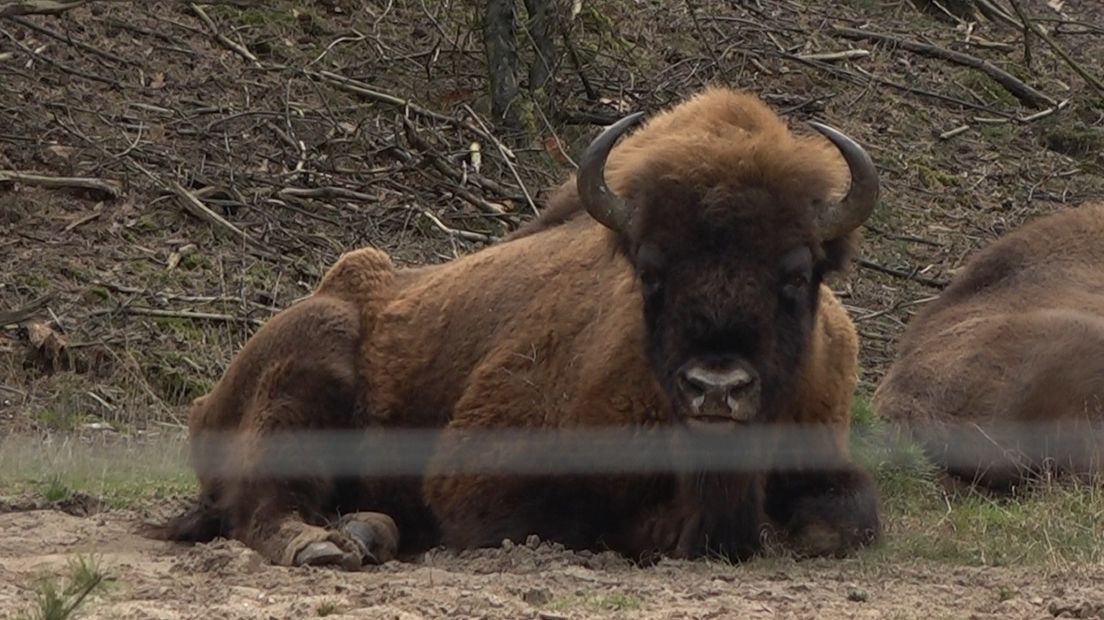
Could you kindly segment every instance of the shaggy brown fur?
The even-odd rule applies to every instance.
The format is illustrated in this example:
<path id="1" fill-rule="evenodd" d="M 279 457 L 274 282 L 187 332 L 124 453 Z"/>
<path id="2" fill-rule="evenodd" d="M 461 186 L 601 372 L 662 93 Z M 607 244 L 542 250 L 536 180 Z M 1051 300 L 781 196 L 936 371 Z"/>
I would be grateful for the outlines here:
<path id="1" fill-rule="evenodd" d="M 190 417 L 195 459 L 243 474 L 244 479 L 226 482 L 201 466 L 202 505 L 158 531 L 162 537 L 192 541 L 220 531 L 241 539 L 275 563 L 296 564 L 301 553 L 326 540 L 344 551 L 343 565 L 392 556 L 400 533 L 403 550 L 441 542 L 454 548 L 492 545 L 533 534 L 577 548 L 607 546 L 636 557 L 656 552 L 692 557 L 711 550 L 742 558 L 760 548 L 762 528 L 773 523 L 800 553 L 837 554 L 874 540 L 880 532 L 876 493 L 870 478 L 851 461 L 847 443 L 851 397 L 856 382 L 857 336 L 846 312 L 821 279 L 845 264 L 853 242 L 850 236 L 818 244 L 813 226 L 814 205 L 845 193 L 848 172 L 834 146 L 816 135 L 796 136 L 757 98 L 724 89 L 710 89 L 656 117 L 613 149 L 606 177 L 614 190 L 636 204 L 641 216 L 630 233 L 618 236 L 580 212 L 573 183 L 567 182 L 541 220 L 510 239 L 442 266 L 397 271 L 383 253 L 368 248 L 347 254 L 330 270 L 312 299 L 287 309 L 254 335 L 211 394 L 195 402 Z M 405 428 L 442 429 L 442 437 L 468 429 L 677 428 L 693 435 L 675 395 L 674 370 L 690 356 L 739 354 L 762 379 L 762 402 L 752 427 L 778 430 L 775 446 L 787 443 L 786 425 L 815 429 L 814 445 L 798 446 L 800 454 L 819 447 L 832 458 L 827 465 L 732 473 L 546 476 L 456 474 L 440 464 L 451 453 L 446 443 L 428 460 L 421 479 L 338 479 L 315 453 L 279 457 L 320 462 L 313 479 L 266 481 L 263 467 L 275 457 L 257 442 L 278 429 Z M 207 454 L 202 432 L 229 429 L 239 438 L 231 454 Z M 523 447 L 502 445 L 502 459 Z M 741 433 L 735 421 L 722 432 Z M 332 524 L 337 513 L 355 513 Z"/>
<path id="2" fill-rule="evenodd" d="M 914 430 L 931 455 L 953 475 L 1004 490 L 1037 470 L 1048 458 L 1061 468 L 1081 472 L 1098 470 L 1104 453 L 1104 267 L 1104 204 L 1089 204 L 1036 220 L 992 243 L 973 258 L 940 297 L 913 318 L 901 339 L 898 358 L 876 392 L 874 404 L 880 415 Z"/>

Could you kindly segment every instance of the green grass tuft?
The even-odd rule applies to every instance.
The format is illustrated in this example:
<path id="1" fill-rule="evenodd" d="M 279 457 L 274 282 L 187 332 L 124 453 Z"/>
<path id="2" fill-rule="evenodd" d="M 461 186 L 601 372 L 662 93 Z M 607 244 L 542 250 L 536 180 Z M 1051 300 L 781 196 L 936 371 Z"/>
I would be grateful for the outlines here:
<path id="1" fill-rule="evenodd" d="M 54 575 L 47 575 L 40 577 L 35 585 L 35 597 L 33 609 L 15 617 L 19 620 L 67 620 L 74 617 L 77 611 L 89 601 L 91 597 L 106 590 L 114 579 L 102 570 L 97 559 L 93 556 L 79 556 L 69 561 L 67 579 Z"/>
<path id="2" fill-rule="evenodd" d="M 999 566 L 1017 564 L 1041 564 L 1059 566 L 1082 562 L 1101 562 L 1104 558 L 1104 485 L 1054 481 L 1034 483 L 1011 497 L 993 496 L 962 485 L 958 488 L 942 484 L 940 473 L 925 456 L 919 445 L 898 433 L 868 410 L 866 401 L 857 401 L 852 445 L 856 459 L 874 473 L 881 491 L 886 535 L 883 544 L 865 554 L 872 561 L 895 561 L 922 559 L 977 566 Z"/>

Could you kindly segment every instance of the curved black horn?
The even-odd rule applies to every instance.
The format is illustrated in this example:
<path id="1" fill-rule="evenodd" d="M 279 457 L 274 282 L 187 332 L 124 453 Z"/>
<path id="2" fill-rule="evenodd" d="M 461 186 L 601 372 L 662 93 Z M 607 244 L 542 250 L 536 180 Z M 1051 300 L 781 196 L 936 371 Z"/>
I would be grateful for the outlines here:
<path id="1" fill-rule="evenodd" d="M 576 181 L 577 189 L 582 202 L 588 213 L 596 220 L 605 226 L 617 232 L 625 232 L 631 213 L 631 208 L 625 201 L 610 190 L 605 181 L 605 166 L 608 155 L 616 142 L 626 131 L 640 122 L 646 115 L 642 112 L 637 112 L 621 119 L 607 128 L 591 142 L 581 159 Z"/>
<path id="2" fill-rule="evenodd" d="M 870 215 L 878 202 L 880 187 L 878 174 L 874 164 L 867 152 L 856 142 L 841 132 L 829 126 L 810 121 L 811 126 L 833 143 L 843 156 L 849 168 L 851 179 L 850 189 L 844 198 L 838 202 L 827 205 L 817 216 L 818 237 L 825 241 L 835 239 L 847 234 L 861 225 Z"/>

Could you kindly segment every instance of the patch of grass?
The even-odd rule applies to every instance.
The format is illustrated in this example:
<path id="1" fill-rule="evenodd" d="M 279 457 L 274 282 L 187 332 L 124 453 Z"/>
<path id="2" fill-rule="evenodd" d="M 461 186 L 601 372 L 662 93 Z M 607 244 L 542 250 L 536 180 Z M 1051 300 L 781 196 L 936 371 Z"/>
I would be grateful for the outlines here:
<path id="1" fill-rule="evenodd" d="M 210 391 L 215 383 L 200 374 L 200 370 L 185 359 L 183 355 L 173 351 L 157 351 L 151 355 L 144 371 L 149 382 L 157 391 L 159 396 L 168 403 L 175 405 L 184 405 L 190 403 L 193 399 Z"/>
<path id="2" fill-rule="evenodd" d="M 995 81 L 983 73 L 972 70 L 965 70 L 960 81 L 963 87 L 979 97 L 987 104 L 1000 104 L 1005 106 L 1014 107 L 1019 105 L 1017 98 Z"/>
<path id="3" fill-rule="evenodd" d="M 41 493 L 43 498 L 50 503 L 54 503 L 64 501 L 73 495 L 73 491 L 69 487 L 57 474 L 49 476 L 44 482 Z"/>
<path id="4" fill-rule="evenodd" d="M 335 614 L 339 612 L 339 608 L 337 604 L 331 601 L 324 601 L 317 605 L 315 610 L 317 617 L 326 617 Z"/>
<path id="5" fill-rule="evenodd" d="M 74 617 L 77 611 L 89 601 L 91 597 L 106 590 L 113 578 L 101 569 L 95 556 L 79 556 L 69 561 L 67 578 L 55 576 L 42 576 L 35 585 L 35 602 L 32 610 L 15 617 L 20 620 L 66 620 Z"/>
<path id="6" fill-rule="evenodd" d="M 49 430 L 60 431 L 72 431 L 87 419 L 81 396 L 76 390 L 63 389 L 48 407 L 31 413 L 31 417 L 43 427 Z"/>
<path id="7" fill-rule="evenodd" d="M 926 188 L 936 190 L 959 185 L 960 179 L 953 174 L 940 169 L 936 167 L 928 162 L 920 161 L 914 161 L 911 166 L 916 170 L 919 180 Z"/>
<path id="8" fill-rule="evenodd" d="M 100 286 L 92 286 L 84 290 L 83 296 L 85 300 L 94 303 L 104 302 L 110 299 L 111 295 L 110 291 L 106 287 Z"/>
<path id="9" fill-rule="evenodd" d="M 45 444 L 24 438 L 9 438 L 0 443 L 0 494 L 14 494 L 27 493 L 51 503 L 64 501 L 81 492 L 98 498 L 110 507 L 128 507 L 152 500 L 193 495 L 196 488 L 195 478 L 187 459 L 187 444 L 181 439 L 165 439 L 143 445 L 103 446 L 84 445 L 77 442 L 59 444 Z"/>
<path id="10" fill-rule="evenodd" d="M 876 414 L 872 406 L 869 398 L 861 395 L 855 397 L 852 404 L 851 415 L 851 420 L 853 428 L 857 430 L 866 430 L 874 428 L 878 421 Z"/>
<path id="11" fill-rule="evenodd" d="M 189 270 L 210 270 L 214 268 L 213 260 L 207 255 L 197 252 L 193 252 L 185 255 L 181 258 L 179 265 L 182 269 Z"/>
<path id="12" fill-rule="evenodd" d="M 1076 158 L 1097 155 L 1104 151 L 1104 131 L 1090 127 L 1081 122 L 1071 125 L 1057 125 L 1047 130 L 1043 137 L 1043 144 L 1050 150 Z"/>
<path id="13" fill-rule="evenodd" d="M 1104 561 L 1104 487 L 1101 483 L 1047 482 L 1036 483 L 1010 497 L 991 495 L 965 487 L 952 491 L 940 483 L 938 472 L 913 440 L 897 432 L 870 412 L 870 422 L 856 424 L 852 443 L 856 459 L 874 473 L 882 495 L 883 521 L 887 529 L 883 544 L 863 554 L 870 561 L 899 561 L 921 559 L 968 565 L 993 566 L 1031 564 L 1061 565 Z M 868 403 L 856 401 L 856 419 L 866 419 Z"/>

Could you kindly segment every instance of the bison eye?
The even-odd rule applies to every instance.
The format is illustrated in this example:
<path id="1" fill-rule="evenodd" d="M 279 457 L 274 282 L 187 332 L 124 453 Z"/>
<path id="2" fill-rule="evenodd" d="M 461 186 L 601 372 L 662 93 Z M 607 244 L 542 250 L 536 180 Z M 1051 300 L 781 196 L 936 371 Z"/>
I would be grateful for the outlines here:
<path id="1" fill-rule="evenodd" d="M 792 301 L 800 299 L 806 291 L 812 279 L 812 254 L 806 247 L 800 247 L 788 253 L 782 260 L 781 281 L 781 292 L 783 296 Z"/>
<path id="2" fill-rule="evenodd" d="M 792 273 L 787 276 L 784 286 L 791 288 L 798 289 L 804 288 L 808 285 L 809 279 L 808 275 L 802 272 L 800 273 Z"/>
<path id="3" fill-rule="evenodd" d="M 643 292 L 647 296 L 653 295 L 659 291 L 662 285 L 662 278 L 664 263 L 662 255 L 654 245 L 646 243 L 641 246 L 636 255 L 636 270 L 643 288 Z"/>
<path id="4" fill-rule="evenodd" d="M 641 271 L 639 275 L 644 294 L 647 296 L 651 296 L 659 292 L 662 283 L 658 274 L 653 271 Z"/>
<path id="5" fill-rule="evenodd" d="M 796 300 L 800 298 L 806 290 L 810 280 L 809 276 L 805 273 L 792 273 L 787 275 L 783 283 L 782 290 L 782 295 L 791 300 Z"/>

